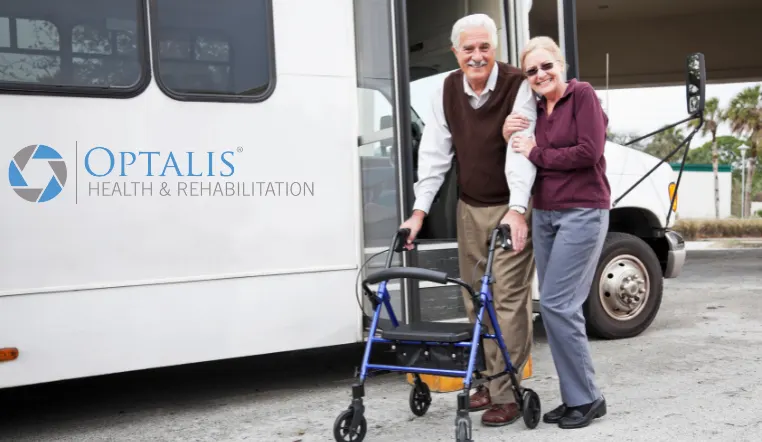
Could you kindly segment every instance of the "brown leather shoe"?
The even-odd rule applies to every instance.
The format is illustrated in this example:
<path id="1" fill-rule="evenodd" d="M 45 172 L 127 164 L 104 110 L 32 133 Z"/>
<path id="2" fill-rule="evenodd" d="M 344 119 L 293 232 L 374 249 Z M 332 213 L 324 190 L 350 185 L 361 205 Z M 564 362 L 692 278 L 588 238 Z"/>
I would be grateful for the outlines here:
<path id="1" fill-rule="evenodd" d="M 519 408 L 516 403 L 511 403 L 509 404 L 495 404 L 491 406 L 489 410 L 482 415 L 482 424 L 489 426 L 501 426 L 510 424 L 516 421 L 520 416 Z"/>
<path id="2" fill-rule="evenodd" d="M 491 402 L 489 391 L 485 388 L 481 386 L 477 388 L 477 392 L 470 396 L 470 400 L 469 411 L 477 411 L 484 410 L 490 407 Z"/>

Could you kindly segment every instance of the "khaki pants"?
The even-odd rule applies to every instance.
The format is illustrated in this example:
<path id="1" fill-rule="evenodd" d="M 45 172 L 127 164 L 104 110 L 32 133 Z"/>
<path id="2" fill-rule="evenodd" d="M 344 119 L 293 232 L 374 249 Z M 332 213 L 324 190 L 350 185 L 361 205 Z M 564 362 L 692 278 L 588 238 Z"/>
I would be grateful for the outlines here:
<path id="1" fill-rule="evenodd" d="M 525 216 L 529 230 L 525 248 L 522 252 L 506 251 L 500 248 L 496 249 L 493 262 L 494 283 L 491 287 L 495 312 L 512 364 L 518 371 L 517 378 L 519 382 L 532 348 L 533 332 L 531 295 L 535 266 L 532 242 L 531 219 L 531 207 L 528 207 Z M 460 276 L 463 281 L 472 285 L 478 294 L 481 284 L 481 279 L 485 272 L 488 252 L 488 242 L 494 229 L 508 210 L 508 206 L 478 207 L 470 206 L 459 199 L 457 209 L 457 228 Z M 487 384 L 493 404 L 505 404 L 516 402 L 511 387 L 510 376 L 506 374 Z M 496 340 L 486 338 L 483 345 L 487 368 L 487 372 L 482 374 L 489 376 L 505 370 L 505 362 Z M 476 313 L 469 293 L 462 289 L 466 311 L 471 322 L 475 323 Z M 490 333 L 495 333 L 485 307 L 483 322 L 488 328 Z"/>

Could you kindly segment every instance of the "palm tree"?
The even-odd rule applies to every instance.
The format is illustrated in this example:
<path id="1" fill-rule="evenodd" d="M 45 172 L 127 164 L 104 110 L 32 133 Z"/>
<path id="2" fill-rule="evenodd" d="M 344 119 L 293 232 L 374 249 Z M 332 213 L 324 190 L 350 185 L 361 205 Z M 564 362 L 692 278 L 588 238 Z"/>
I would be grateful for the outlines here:
<path id="1" fill-rule="evenodd" d="M 714 193 L 715 209 L 716 219 L 720 218 L 719 212 L 720 208 L 719 197 L 719 185 L 718 162 L 719 155 L 717 145 L 717 132 L 719 124 L 723 122 L 724 116 L 719 106 L 719 102 L 718 98 L 714 97 L 706 101 L 705 105 L 705 109 L 703 117 L 703 125 L 701 129 L 701 135 L 706 137 L 707 133 L 711 134 L 712 150 L 712 160 L 714 179 Z M 694 129 L 701 122 L 698 120 L 692 120 L 688 125 Z"/>
<path id="2" fill-rule="evenodd" d="M 752 181 L 754 177 L 759 147 L 762 142 L 762 85 L 744 88 L 737 96 L 732 99 L 726 113 L 726 118 L 730 125 L 732 131 L 742 137 L 747 137 L 750 149 L 747 154 L 748 168 L 746 180 L 746 186 L 743 190 L 745 197 L 745 205 L 742 209 L 742 216 L 749 213 L 751 204 L 750 196 L 752 187 Z"/>

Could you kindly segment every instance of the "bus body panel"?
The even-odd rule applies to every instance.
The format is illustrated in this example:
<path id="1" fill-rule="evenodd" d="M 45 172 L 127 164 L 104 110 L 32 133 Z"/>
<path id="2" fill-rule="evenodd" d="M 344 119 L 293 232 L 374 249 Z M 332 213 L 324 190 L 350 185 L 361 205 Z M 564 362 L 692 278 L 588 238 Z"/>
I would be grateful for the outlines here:
<path id="1" fill-rule="evenodd" d="M 355 270 L 266 276 L 172 284 L 0 297 L 0 346 L 13 346 L 19 349 L 18 360 L 0 364 L 0 388 L 182 364 L 352 343 L 362 339 L 357 313 L 359 309 L 351 291 L 356 275 Z"/>
<path id="2" fill-rule="evenodd" d="M 23 200 L 6 186 L 0 197 L 1 204 L 13 215 L 4 220 L 5 252 L 0 258 L 5 275 L 0 282 L 0 295 L 154 282 L 195 278 L 310 271 L 335 268 L 354 268 L 357 264 L 356 150 L 352 150 L 352 124 L 344 123 L 355 119 L 355 89 L 352 78 L 284 76 L 279 79 L 279 90 L 266 102 L 255 105 L 203 104 L 197 106 L 168 99 L 154 86 L 129 101 L 63 98 L 58 101 L 39 97 L 3 97 L 7 124 L 15 129 L 0 136 L 10 152 L 35 143 L 52 147 L 63 156 L 69 174 L 62 194 L 50 201 L 35 204 Z M 26 169 L 45 180 L 48 164 L 31 161 Z M 74 107 L 87 126 L 62 116 L 68 114 L 66 106 Z M 127 176 L 120 176 L 120 154 L 134 163 L 125 167 Z M 114 157 L 113 173 L 103 178 L 90 176 L 86 168 L 100 174 L 110 169 Z M 177 168 L 163 168 L 170 154 L 176 159 Z M 151 162 L 152 176 L 147 176 L 148 152 L 155 152 Z M 235 167 L 231 177 L 218 176 L 231 171 L 221 157 Z M 164 182 L 171 195 L 161 196 Z M 57 122 L 39 126 L 38 121 Z M 186 176 L 176 177 L 177 169 Z"/>
<path id="3" fill-rule="evenodd" d="M 0 347 L 18 347 L 19 359 L 0 364 L 0 388 L 163 366 L 350 343 L 362 340 L 362 322 L 354 288 L 362 252 L 359 160 L 357 151 L 358 113 L 352 2 L 273 1 L 275 62 L 274 91 L 263 101 L 250 103 L 181 101 L 168 96 L 157 83 L 156 71 L 145 89 L 132 98 L 112 98 L 3 94 L 0 106 L 6 129 L 0 136 L 8 169 L 15 153 L 28 145 L 48 145 L 64 158 L 67 179 L 60 195 L 44 203 L 28 203 L 5 184 L 0 194 L 3 211 L 0 263 Z M 44 186 L 52 175 L 46 160 L 31 159 L 23 172 L 30 185 Z M 304 51 L 305 35 L 330 46 L 329 50 Z M 222 182 L 222 195 L 203 196 Z M 117 193 L 117 183 L 132 196 L 104 195 Z M 164 169 L 171 153 L 177 166 Z M 281 182 L 294 183 L 288 196 Z M 160 194 L 165 181 L 172 196 Z M 149 175 L 147 152 L 154 152 Z M 224 196 L 230 183 L 236 196 Z M 121 159 L 127 163 L 122 176 Z"/>

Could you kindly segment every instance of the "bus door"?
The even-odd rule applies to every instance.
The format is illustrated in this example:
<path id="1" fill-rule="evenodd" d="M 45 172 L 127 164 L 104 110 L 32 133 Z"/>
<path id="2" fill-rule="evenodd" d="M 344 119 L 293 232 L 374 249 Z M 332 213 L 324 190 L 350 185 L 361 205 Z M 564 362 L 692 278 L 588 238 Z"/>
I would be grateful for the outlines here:
<path id="1" fill-rule="evenodd" d="M 362 276 L 383 267 L 392 236 L 406 217 L 410 215 L 414 201 L 413 185 L 416 180 L 417 143 L 425 125 L 411 108 L 410 92 L 411 66 L 409 51 L 415 42 L 408 41 L 408 25 L 420 28 L 425 25 L 425 17 L 408 16 L 409 11 L 425 10 L 430 7 L 444 8 L 445 4 L 437 2 L 411 9 L 406 0 L 354 0 L 359 110 L 359 129 L 358 148 L 361 165 L 363 248 L 364 261 L 369 259 L 362 271 Z M 495 0 L 478 5 L 497 20 L 501 35 L 499 59 L 518 66 L 520 52 L 529 37 L 543 33 L 557 38 L 570 36 L 563 23 L 574 7 L 574 0 Z M 417 266 L 442 270 L 453 276 L 459 276 L 455 214 L 457 199 L 456 171 L 451 168 L 419 235 L 424 242 L 416 250 L 394 258 L 393 265 Z M 401 323 L 420 320 L 433 321 L 466 320 L 461 292 L 457 286 L 436 284 L 423 281 L 391 281 L 389 287 L 395 312 Z M 459 9 L 449 13 L 453 20 L 466 12 Z M 366 298 L 362 297 L 366 315 L 372 314 Z M 452 68 L 457 68 L 457 64 L 439 68 L 440 74 Z M 573 50 L 575 45 L 565 45 L 566 51 Z M 416 60 L 418 69 L 424 62 Z M 577 57 L 568 57 L 574 64 Z M 470 280 L 474 275 L 462 275 Z M 388 319 L 385 312 L 381 318 Z M 469 12 L 480 12 L 474 8 Z"/>
<path id="2" fill-rule="evenodd" d="M 517 21 L 518 45 L 517 52 L 519 53 L 528 39 L 537 36 L 548 36 L 554 39 L 558 44 L 565 56 L 567 67 L 565 71 L 565 79 L 578 78 L 578 61 L 576 19 L 576 0 L 508 0 L 515 3 L 515 7 L 520 16 L 527 19 Z"/>
<path id="3" fill-rule="evenodd" d="M 410 92 L 411 72 L 409 58 L 408 25 L 408 2 L 404 0 L 354 0 L 358 84 L 359 130 L 358 148 L 361 166 L 362 199 L 363 257 L 365 263 L 361 278 L 383 267 L 392 238 L 399 226 L 412 212 L 418 143 L 425 124 L 411 107 Z M 412 266 L 438 269 L 458 277 L 457 245 L 455 235 L 455 205 L 457 198 L 454 171 L 450 172 L 419 235 L 426 244 L 419 245 L 415 250 L 395 255 L 392 265 Z M 459 286 L 437 284 L 424 281 L 394 280 L 388 284 L 394 310 L 400 324 L 424 320 L 461 320 L 466 318 Z M 367 300 L 358 290 L 357 296 L 362 296 L 367 328 L 372 311 Z M 388 326 L 388 315 L 383 311 L 380 326 Z"/>
<path id="4" fill-rule="evenodd" d="M 413 123 L 410 108 L 405 15 L 405 0 L 354 0 L 359 126 L 358 148 L 361 170 L 362 240 L 364 268 L 361 273 L 362 278 L 384 266 L 391 240 L 405 216 L 409 215 L 412 205 L 412 168 L 410 147 L 413 137 Z M 400 323 L 410 322 L 411 281 L 395 280 L 388 285 L 395 314 Z M 411 253 L 395 254 L 392 265 L 411 265 Z M 357 296 L 361 297 L 366 317 L 373 314 L 368 300 L 358 287 Z M 381 327 L 388 324 L 388 315 L 383 311 Z"/>

